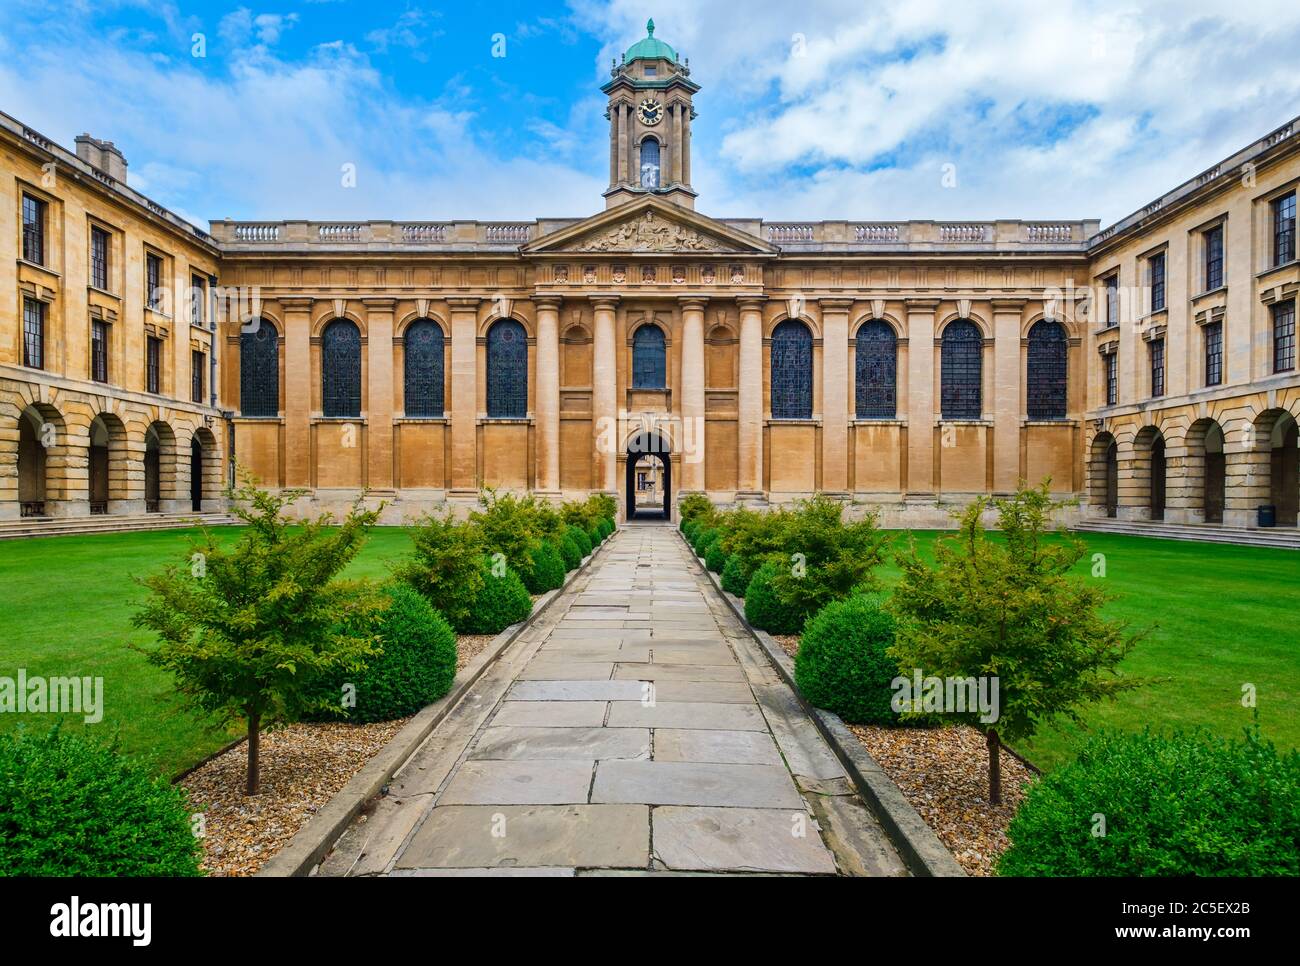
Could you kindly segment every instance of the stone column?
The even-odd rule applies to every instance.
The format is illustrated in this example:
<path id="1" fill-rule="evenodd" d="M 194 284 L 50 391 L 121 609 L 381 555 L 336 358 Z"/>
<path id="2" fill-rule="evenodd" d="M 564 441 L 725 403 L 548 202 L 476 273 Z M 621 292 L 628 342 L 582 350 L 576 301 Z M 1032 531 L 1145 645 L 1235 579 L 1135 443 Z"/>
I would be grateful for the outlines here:
<path id="1" fill-rule="evenodd" d="M 1224 527 L 1257 528 L 1257 507 L 1271 503 L 1271 421 L 1265 427 L 1250 425 L 1224 426 L 1225 495 L 1223 521 Z"/>
<path id="2" fill-rule="evenodd" d="M 617 493 L 617 457 L 620 444 L 617 421 L 617 364 L 615 332 L 615 312 L 617 297 L 607 297 L 594 299 L 593 372 L 593 387 L 592 410 L 596 457 L 595 489 L 609 493 Z"/>
<path id="3" fill-rule="evenodd" d="M 683 182 L 682 152 L 681 147 L 683 140 L 683 117 L 684 105 L 678 104 L 672 107 L 672 141 L 670 149 L 671 153 L 671 182 L 677 184 Z"/>
<path id="4" fill-rule="evenodd" d="M 559 426 L 560 405 L 559 382 L 560 355 L 559 344 L 559 311 L 561 300 L 557 298 L 535 299 L 537 315 L 536 365 L 537 377 L 536 401 L 537 453 L 536 488 L 543 493 L 556 496 L 560 491 L 560 449 Z"/>
<path id="5" fill-rule="evenodd" d="M 935 317 L 938 300 L 908 300 L 906 304 L 909 348 L 908 355 L 907 447 L 908 499 L 932 499 L 935 494 L 934 465 L 934 434 L 936 406 L 936 385 L 934 363 Z"/>
<path id="6" fill-rule="evenodd" d="M 448 299 L 450 309 L 452 341 L 451 352 L 451 493 L 453 497 L 470 498 L 478 495 L 477 440 L 478 397 L 477 388 L 477 335 L 479 298 L 456 297 Z"/>
<path id="7" fill-rule="evenodd" d="M 293 488 L 311 487 L 313 480 L 311 426 L 312 403 L 311 314 L 312 300 L 308 298 L 280 298 L 279 302 L 284 312 L 284 376 L 285 398 L 283 402 L 285 425 L 285 452 L 284 461 L 286 486 Z"/>
<path id="8" fill-rule="evenodd" d="M 626 183 L 628 179 L 629 148 L 628 141 L 628 116 L 627 105 L 620 102 L 616 105 L 617 113 L 617 140 L 618 162 L 618 183 Z"/>
<path id="9" fill-rule="evenodd" d="M 1008 299 L 993 301 L 994 357 L 993 410 L 993 488 L 998 493 L 1013 493 L 1019 481 L 1021 420 L 1021 330 L 1024 300 Z"/>
<path id="10" fill-rule="evenodd" d="M 702 298 L 684 298 L 680 301 L 682 312 L 681 384 L 682 392 L 680 411 L 683 424 L 682 440 L 677 443 L 681 454 L 681 476 L 680 493 L 701 492 L 705 489 L 705 371 L 703 313 L 707 300 Z"/>
<path id="11" fill-rule="evenodd" d="M 683 184 L 690 185 L 691 180 L 690 159 L 690 127 L 691 109 L 690 105 L 683 105 L 682 112 L 681 137 L 679 141 L 679 149 L 682 159 L 681 171 Z"/>
<path id="12" fill-rule="evenodd" d="M 763 421 L 762 298 L 745 298 L 738 301 L 740 322 L 739 341 L 739 355 L 737 371 L 738 395 L 738 499 L 761 500 L 763 495 Z"/>
<path id="13" fill-rule="evenodd" d="M 607 113 L 610 123 L 610 171 L 609 180 L 611 187 L 617 183 L 619 172 L 619 109 L 617 105 L 611 105 Z"/>
<path id="14" fill-rule="evenodd" d="M 822 356 L 823 374 L 822 397 L 822 489 L 832 494 L 848 494 L 848 427 L 850 404 L 848 363 L 848 313 L 852 303 L 847 299 L 821 299 L 820 306 L 822 325 Z"/>
<path id="15" fill-rule="evenodd" d="M 393 415 L 394 388 L 393 353 L 394 313 L 395 300 L 390 298 L 363 299 L 367 312 L 367 358 L 368 364 L 367 397 L 364 403 L 366 420 L 367 486 L 381 495 L 394 490 L 394 436 Z"/>

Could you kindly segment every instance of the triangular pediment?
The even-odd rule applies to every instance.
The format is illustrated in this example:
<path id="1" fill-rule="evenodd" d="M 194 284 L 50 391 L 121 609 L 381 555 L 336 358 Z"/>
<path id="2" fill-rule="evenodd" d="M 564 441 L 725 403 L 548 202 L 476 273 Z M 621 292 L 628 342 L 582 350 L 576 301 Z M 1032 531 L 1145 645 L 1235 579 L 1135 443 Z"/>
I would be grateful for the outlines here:
<path id="1" fill-rule="evenodd" d="M 775 254 L 778 249 L 759 238 L 688 209 L 653 197 L 616 207 L 536 239 L 521 250 L 526 254 L 558 253 L 629 254 L 679 253 L 700 255 L 719 254 Z"/>

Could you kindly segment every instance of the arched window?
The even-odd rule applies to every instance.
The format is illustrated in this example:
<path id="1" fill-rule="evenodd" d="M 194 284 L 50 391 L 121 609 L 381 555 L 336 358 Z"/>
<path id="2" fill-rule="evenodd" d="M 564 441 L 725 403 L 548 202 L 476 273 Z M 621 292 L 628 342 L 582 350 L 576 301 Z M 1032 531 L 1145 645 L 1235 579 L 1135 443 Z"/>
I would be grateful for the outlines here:
<path id="1" fill-rule="evenodd" d="M 658 188 L 660 181 L 660 146 L 658 140 L 653 137 L 647 137 L 641 142 L 640 151 L 640 159 L 641 187 L 646 188 Z"/>
<path id="2" fill-rule="evenodd" d="M 243 417 L 275 417 L 279 415 L 279 370 L 278 331 L 268 319 L 256 318 L 242 325 L 240 337 L 240 410 Z"/>
<path id="3" fill-rule="evenodd" d="M 361 346 L 359 329 L 352 321 L 337 318 L 326 326 L 322 335 L 322 412 L 326 418 L 358 418 L 361 410 Z"/>
<path id="4" fill-rule="evenodd" d="M 411 322 L 404 333 L 404 410 L 407 417 L 440 417 L 444 415 L 444 334 L 439 324 L 427 318 Z"/>
<path id="5" fill-rule="evenodd" d="M 881 320 L 872 320 L 861 326 L 857 331 L 855 362 L 856 414 L 858 419 L 893 419 L 896 415 L 897 341 L 892 326 Z"/>
<path id="6" fill-rule="evenodd" d="M 633 369 L 632 388 L 637 389 L 660 389 L 666 387 L 665 338 L 662 329 L 653 324 L 644 324 L 636 330 L 633 337 Z"/>
<path id="7" fill-rule="evenodd" d="M 503 319 L 493 324 L 487 335 L 487 411 L 490 418 L 524 418 L 527 413 L 528 383 L 527 340 L 526 332 L 522 324 L 512 319 Z"/>
<path id="8" fill-rule="evenodd" d="M 771 410 L 773 419 L 809 419 L 812 414 L 812 336 L 807 326 L 800 321 L 788 319 L 775 326 L 771 339 Z"/>
<path id="9" fill-rule="evenodd" d="M 1027 415 L 1029 419 L 1038 420 L 1065 419 L 1067 412 L 1067 368 L 1068 340 L 1063 326 L 1055 320 L 1044 319 L 1035 323 L 1029 330 L 1027 353 Z"/>
<path id="10" fill-rule="evenodd" d="M 977 325 L 969 320 L 957 320 L 948 325 L 942 336 L 941 361 L 941 414 L 943 419 L 980 419 L 982 412 L 982 334 Z"/>

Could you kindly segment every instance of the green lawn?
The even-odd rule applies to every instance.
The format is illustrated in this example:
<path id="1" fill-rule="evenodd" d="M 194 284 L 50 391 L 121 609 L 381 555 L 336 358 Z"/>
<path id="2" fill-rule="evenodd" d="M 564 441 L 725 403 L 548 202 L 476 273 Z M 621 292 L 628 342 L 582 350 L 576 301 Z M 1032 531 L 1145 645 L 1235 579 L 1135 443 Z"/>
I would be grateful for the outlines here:
<path id="1" fill-rule="evenodd" d="M 1255 684 L 1265 732 L 1281 746 L 1300 747 L 1300 657 L 1296 624 L 1300 599 L 1300 552 L 1180 542 L 1096 534 L 1086 537 L 1091 551 L 1105 554 L 1111 613 L 1136 625 L 1160 625 L 1125 663 L 1128 673 L 1171 680 L 1128 694 L 1115 704 L 1098 706 L 1088 713 L 1089 723 L 1136 729 L 1148 724 L 1204 724 L 1224 734 L 1237 734 L 1250 720 L 1240 701 L 1242 683 Z M 91 675 L 105 678 L 105 716 L 97 731 L 119 733 L 125 750 L 148 759 L 164 774 L 177 772 L 228 741 L 230 736 L 204 728 L 204 722 L 175 709 L 168 676 L 150 667 L 127 643 L 147 643 L 148 637 L 129 624 L 143 593 L 130 578 L 185 558 L 191 532 L 165 531 L 0 542 L 0 675 L 13 676 L 21 666 L 31 675 Z M 410 542 L 401 528 L 378 528 L 348 574 L 382 578 L 390 562 L 406 552 Z M 1066 761 L 1080 736 L 1073 728 L 1047 733 L 1019 749 L 1044 768 Z M 0 728 L 48 725 L 43 717 L 0 714 Z M 932 533 L 916 534 L 923 547 L 930 545 Z M 888 582 L 898 573 L 891 566 L 884 575 Z M 1092 564 L 1086 559 L 1080 573 L 1088 574 Z"/>

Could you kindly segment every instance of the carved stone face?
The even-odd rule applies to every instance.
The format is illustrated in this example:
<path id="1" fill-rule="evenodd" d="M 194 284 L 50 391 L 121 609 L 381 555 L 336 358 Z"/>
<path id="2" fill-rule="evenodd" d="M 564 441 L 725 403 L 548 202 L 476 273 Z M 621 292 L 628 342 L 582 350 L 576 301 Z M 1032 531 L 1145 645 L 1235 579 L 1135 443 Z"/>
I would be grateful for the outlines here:
<path id="1" fill-rule="evenodd" d="M 657 277 L 657 271 L 655 266 L 651 265 L 646 265 L 642 267 L 642 283 L 652 283 L 656 281 Z"/>
<path id="2" fill-rule="evenodd" d="M 596 280 L 596 271 L 595 266 L 588 265 L 583 267 L 583 280 L 585 284 L 594 284 Z"/>
<path id="3" fill-rule="evenodd" d="M 706 284 L 713 284 L 716 279 L 716 274 L 714 266 L 710 265 L 706 265 L 702 270 L 701 277 L 702 281 Z"/>

